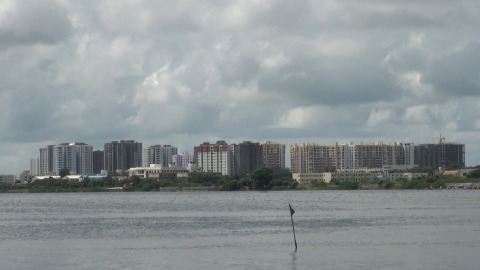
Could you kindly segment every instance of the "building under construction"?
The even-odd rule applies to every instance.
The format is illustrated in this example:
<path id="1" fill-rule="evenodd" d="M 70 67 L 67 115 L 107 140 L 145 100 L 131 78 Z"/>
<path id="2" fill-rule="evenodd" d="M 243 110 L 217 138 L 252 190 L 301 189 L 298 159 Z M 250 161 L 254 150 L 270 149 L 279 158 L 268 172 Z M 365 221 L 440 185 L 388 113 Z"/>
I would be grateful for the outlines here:
<path id="1" fill-rule="evenodd" d="M 465 168 L 465 144 L 450 143 L 446 143 L 440 140 L 438 144 L 423 144 L 415 146 L 414 163 L 420 167 L 443 168 L 441 169 L 450 168 Z"/>

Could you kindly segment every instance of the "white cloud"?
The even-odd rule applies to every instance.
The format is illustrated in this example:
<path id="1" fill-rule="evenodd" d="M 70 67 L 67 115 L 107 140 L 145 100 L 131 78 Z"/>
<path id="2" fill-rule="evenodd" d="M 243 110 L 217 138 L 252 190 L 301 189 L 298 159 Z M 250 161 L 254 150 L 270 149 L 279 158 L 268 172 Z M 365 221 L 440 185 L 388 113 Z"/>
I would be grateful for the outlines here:
<path id="1" fill-rule="evenodd" d="M 316 108 L 295 108 L 290 110 L 281 117 L 277 123 L 273 125 L 273 127 L 280 128 L 297 128 L 301 129 L 313 124 L 314 116 L 316 113 Z"/>
<path id="2" fill-rule="evenodd" d="M 400 75 L 398 80 L 403 89 L 407 90 L 409 92 L 413 95 L 419 97 L 428 98 L 435 94 L 435 92 L 432 86 L 422 82 L 422 74 L 417 71 L 409 71 Z"/>
<path id="3" fill-rule="evenodd" d="M 289 59 L 285 57 L 283 53 L 280 53 L 280 54 L 270 57 L 267 58 L 262 61 L 261 66 L 266 69 L 277 69 L 284 66 L 289 64 L 290 62 L 290 60 Z"/>
<path id="4" fill-rule="evenodd" d="M 367 121 L 367 126 L 370 127 L 378 127 L 387 122 L 391 121 L 393 113 L 392 110 L 388 109 L 376 109 L 371 111 Z"/>
<path id="5" fill-rule="evenodd" d="M 431 116 L 431 112 L 429 108 L 425 105 L 418 105 L 420 106 L 415 106 L 406 108 L 405 113 L 403 118 L 405 123 L 418 123 L 427 124 L 427 126 L 431 120 L 432 122 Z"/>
<path id="6" fill-rule="evenodd" d="M 422 45 L 423 41 L 425 37 L 425 34 L 423 33 L 412 33 L 409 38 L 408 47 L 409 48 L 411 49 L 416 48 L 420 48 Z"/>

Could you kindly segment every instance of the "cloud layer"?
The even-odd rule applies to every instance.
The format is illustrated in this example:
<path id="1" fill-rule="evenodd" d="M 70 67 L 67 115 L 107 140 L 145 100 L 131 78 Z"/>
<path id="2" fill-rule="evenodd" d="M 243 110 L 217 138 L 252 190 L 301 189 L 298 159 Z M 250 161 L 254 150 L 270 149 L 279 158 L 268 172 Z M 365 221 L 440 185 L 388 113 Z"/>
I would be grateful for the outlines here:
<path id="1" fill-rule="evenodd" d="M 0 0 L 0 173 L 15 173 L 28 168 L 28 160 L 38 155 L 38 148 L 50 143 L 85 141 L 99 150 L 107 140 L 135 139 L 146 144 L 175 144 L 182 150 L 193 150 L 193 145 L 222 138 L 232 143 L 244 140 L 275 140 L 287 144 L 306 141 L 330 144 L 340 141 L 372 142 L 376 140 L 426 142 L 441 133 L 450 141 L 466 143 L 467 165 L 480 165 L 478 134 L 480 127 L 480 41 L 478 36 L 480 3 L 476 1 L 305 1 L 268 0 L 256 1 L 52 1 Z"/>

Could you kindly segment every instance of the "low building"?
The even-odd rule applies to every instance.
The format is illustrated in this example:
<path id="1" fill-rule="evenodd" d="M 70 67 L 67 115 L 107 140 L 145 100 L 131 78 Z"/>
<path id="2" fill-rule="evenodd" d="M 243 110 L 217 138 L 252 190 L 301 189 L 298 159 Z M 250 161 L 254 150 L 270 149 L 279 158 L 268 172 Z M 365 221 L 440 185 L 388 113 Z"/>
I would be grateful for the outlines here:
<path id="1" fill-rule="evenodd" d="M 292 178 L 296 181 L 301 185 L 304 185 L 309 184 L 313 182 L 323 182 L 328 183 L 331 181 L 331 177 L 328 177 L 328 174 L 324 173 L 292 173 Z"/>
<path id="2" fill-rule="evenodd" d="M 50 178 L 55 179 L 61 179 L 61 177 L 57 175 L 46 175 L 42 176 L 36 176 L 32 178 L 32 182 L 35 182 L 37 180 L 45 180 Z"/>
<path id="3" fill-rule="evenodd" d="M 443 170 L 440 172 L 440 176 L 455 176 L 466 177 L 468 174 L 469 173 L 475 169 L 459 169 L 457 170 Z"/>
<path id="4" fill-rule="evenodd" d="M 0 175 L 0 184 L 8 185 L 12 185 L 14 184 L 16 179 L 15 175 Z"/>
<path id="5" fill-rule="evenodd" d="M 129 169 L 129 177 L 137 176 L 143 178 L 153 178 L 172 179 L 190 177 L 192 173 L 198 173 L 198 168 L 195 164 L 190 164 L 186 167 L 178 167 L 174 165 L 171 165 L 167 167 L 163 166 L 159 164 L 152 164 L 147 167 L 138 167 Z"/>
<path id="6" fill-rule="evenodd" d="M 357 182 L 366 181 L 394 180 L 411 180 L 413 179 L 427 177 L 429 173 L 386 173 L 381 170 L 369 169 L 362 170 L 358 169 L 356 170 L 343 170 L 335 172 L 313 173 L 293 173 L 292 178 L 297 181 L 300 185 L 304 185 L 309 184 L 313 182 L 323 182 L 327 183 L 334 182 L 353 181 Z"/>

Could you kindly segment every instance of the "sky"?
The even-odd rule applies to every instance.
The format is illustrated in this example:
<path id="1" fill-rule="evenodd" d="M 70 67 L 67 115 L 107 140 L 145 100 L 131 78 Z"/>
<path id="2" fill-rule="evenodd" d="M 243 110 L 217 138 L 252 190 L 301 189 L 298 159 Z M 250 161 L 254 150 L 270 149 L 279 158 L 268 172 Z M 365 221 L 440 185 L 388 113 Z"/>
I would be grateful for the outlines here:
<path id="1" fill-rule="evenodd" d="M 440 134 L 449 142 L 465 143 L 466 165 L 480 165 L 480 15 L 480 1 L 416 0 L 381 1 L 377 0 L 295 0 L 218 0 L 136 1 L 0 0 L 0 174 L 15 174 L 29 169 L 30 159 L 38 156 L 40 147 L 66 142 L 83 142 L 93 145 L 95 150 L 102 150 L 104 143 L 116 140 L 133 139 L 146 145 L 169 144 L 192 153 L 194 145 L 222 140 L 232 143 L 269 140 L 287 144 L 311 142 L 329 145 L 339 142 L 370 143 L 379 141 L 392 142 L 436 143 Z"/>

